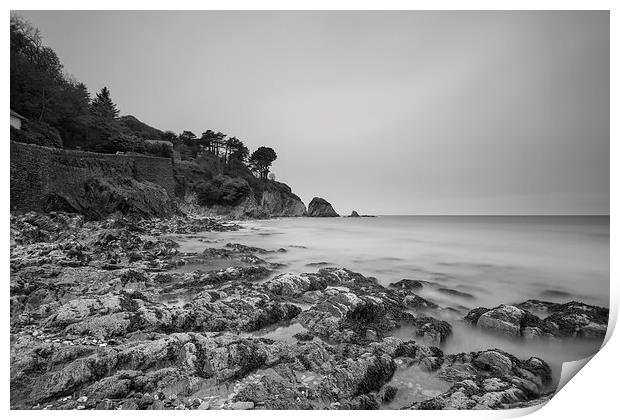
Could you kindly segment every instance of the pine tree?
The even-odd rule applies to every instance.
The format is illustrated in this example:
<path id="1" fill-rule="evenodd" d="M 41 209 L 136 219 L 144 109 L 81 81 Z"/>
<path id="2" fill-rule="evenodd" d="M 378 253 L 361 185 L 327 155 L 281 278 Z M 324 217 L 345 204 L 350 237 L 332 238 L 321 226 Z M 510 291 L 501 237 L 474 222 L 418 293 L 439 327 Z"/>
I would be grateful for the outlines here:
<path id="1" fill-rule="evenodd" d="M 115 104 L 111 101 L 110 92 L 107 87 L 103 87 L 101 91 L 97 93 L 91 104 L 91 113 L 95 116 L 102 119 L 107 120 L 112 120 L 118 117 L 119 111 Z"/>
<path id="2" fill-rule="evenodd" d="M 258 172 L 260 179 L 267 179 L 270 167 L 277 158 L 275 151 L 271 148 L 262 146 L 253 152 L 249 159 L 250 166 L 254 168 Z"/>

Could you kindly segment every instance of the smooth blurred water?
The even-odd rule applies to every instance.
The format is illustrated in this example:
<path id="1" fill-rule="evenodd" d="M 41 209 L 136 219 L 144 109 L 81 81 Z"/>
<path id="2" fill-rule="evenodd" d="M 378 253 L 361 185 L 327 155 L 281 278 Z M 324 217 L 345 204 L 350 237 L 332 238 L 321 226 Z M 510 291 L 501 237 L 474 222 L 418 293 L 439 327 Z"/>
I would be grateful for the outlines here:
<path id="1" fill-rule="evenodd" d="M 344 267 L 378 279 L 380 283 L 386 285 L 404 278 L 430 281 L 436 284 L 426 286 L 417 293 L 455 311 L 446 311 L 440 316 L 453 321 L 454 335 L 443 347 L 450 352 L 479 350 L 494 347 L 503 348 L 521 357 L 537 355 L 554 364 L 584 357 L 596 351 L 601 342 L 573 342 L 566 345 L 550 342 L 525 343 L 521 340 L 503 338 L 461 325 L 458 321 L 469 309 L 480 306 L 493 307 L 503 303 L 517 303 L 530 299 L 540 299 L 558 302 L 577 300 L 596 305 L 609 306 L 609 217 L 587 216 L 580 217 L 556 216 L 384 216 L 373 218 L 289 218 L 242 222 L 244 229 L 236 232 L 210 232 L 203 235 L 215 243 L 207 244 L 196 239 L 180 239 L 181 251 L 202 252 L 207 246 L 218 247 L 233 242 L 269 249 L 285 248 L 287 252 L 260 255 L 267 261 L 287 264 L 282 271 L 297 272 L 314 272 L 325 266 Z M 442 288 L 466 293 L 472 296 L 457 296 L 446 293 Z"/>
<path id="2" fill-rule="evenodd" d="M 200 252 L 208 246 L 222 246 L 228 242 L 236 242 L 268 249 L 286 248 L 288 252 L 263 255 L 266 260 L 288 264 L 284 271 L 299 272 L 313 272 L 325 265 L 309 266 L 314 263 L 345 267 L 368 276 L 374 276 L 384 285 L 405 278 L 427 280 L 473 295 L 474 300 L 439 294 L 433 297 L 447 304 L 459 304 L 467 306 L 493 306 L 503 303 L 517 303 L 530 298 L 542 298 L 553 301 L 576 299 L 593 304 L 607 306 L 609 301 L 609 217 L 507 216 L 385 216 L 373 218 L 289 218 L 244 222 L 245 229 L 235 232 L 209 233 L 205 235 L 218 242 L 209 245 L 197 240 L 181 241 L 182 250 Z"/>

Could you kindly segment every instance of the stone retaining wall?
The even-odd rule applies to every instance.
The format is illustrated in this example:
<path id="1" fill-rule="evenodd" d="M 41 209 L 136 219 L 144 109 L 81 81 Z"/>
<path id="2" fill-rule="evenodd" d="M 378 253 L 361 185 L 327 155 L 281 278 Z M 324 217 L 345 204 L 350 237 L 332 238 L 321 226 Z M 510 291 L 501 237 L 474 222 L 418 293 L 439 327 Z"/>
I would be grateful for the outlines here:
<path id="1" fill-rule="evenodd" d="M 10 206 L 12 210 L 43 210 L 46 196 L 50 193 L 61 193 L 69 196 L 82 189 L 85 181 L 93 177 L 129 177 L 141 182 L 148 181 L 164 187 L 170 196 L 174 196 L 174 184 L 172 160 L 168 158 L 153 157 L 142 155 L 117 155 L 96 153 L 73 150 L 57 149 L 15 142 L 11 142 L 10 153 Z"/>

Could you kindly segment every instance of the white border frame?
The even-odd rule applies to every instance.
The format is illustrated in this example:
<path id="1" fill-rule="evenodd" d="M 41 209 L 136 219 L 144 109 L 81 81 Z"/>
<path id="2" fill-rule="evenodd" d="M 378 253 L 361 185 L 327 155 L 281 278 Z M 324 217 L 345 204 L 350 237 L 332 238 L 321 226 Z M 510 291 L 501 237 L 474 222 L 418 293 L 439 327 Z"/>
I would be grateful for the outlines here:
<path id="1" fill-rule="evenodd" d="M 276 0 L 257 1 L 247 0 L 178 0 L 171 2 L 156 0 L 145 2 L 130 0 L 117 0 L 82 2 L 74 0 L 62 0 L 53 2 L 40 0 L 18 1 L 8 0 L 7 16 L 10 10 L 46 10 L 51 8 L 63 10 L 137 10 L 141 9 L 168 10 L 322 10 L 564 10 L 610 10 L 611 61 L 610 148 L 610 193 L 617 187 L 618 174 L 617 115 L 618 86 L 614 77 L 618 72 L 618 1 L 553 1 L 549 0 L 497 1 L 446 1 L 388 0 L 380 1 L 358 0 L 317 0 L 313 1 L 303 0 L 292 1 Z M 402 418 L 412 416 L 420 416 L 424 418 L 511 418 L 535 411 L 531 418 L 557 417 L 562 419 L 583 418 L 610 418 L 617 410 L 615 405 L 617 381 L 620 375 L 619 363 L 616 357 L 620 350 L 617 337 L 607 334 L 608 343 L 587 365 L 575 380 L 570 381 L 542 410 L 532 409 L 475 412 L 467 411 L 433 412 L 381 411 L 381 416 Z M 370 411 L 272 412 L 211 411 L 207 414 L 198 412 L 149 412 L 149 417 L 168 418 L 172 417 L 185 418 L 206 415 L 221 418 L 262 417 L 284 419 L 293 415 L 300 418 L 323 416 L 334 418 L 347 418 L 352 415 L 373 418 L 380 413 Z M 4 198 L 1 204 L 4 215 L 0 222 L 2 233 L 2 253 L 5 287 L 5 303 L 2 307 L 2 337 L 9 337 L 9 307 L 6 303 L 8 299 L 9 257 L 8 243 L 9 229 L 9 142 L 7 130 L 2 143 L 2 167 L 5 171 L 1 179 Z M 103 411 L 87 412 L 9 411 L 9 344 L 8 339 L 2 350 L 4 364 L 1 396 L 4 409 L 11 418 L 63 418 L 78 417 L 103 418 L 109 414 Z M 617 319 L 618 299 L 618 285 L 615 279 L 620 263 L 617 251 L 618 227 L 610 220 L 610 334 Z M 6 34 L 2 43 L 2 55 L 4 76 L 1 94 L 9 104 L 9 42 Z M 610 214 L 619 208 L 617 195 L 610 194 Z M 142 414 L 138 412 L 114 412 L 114 416 L 135 418 Z"/>

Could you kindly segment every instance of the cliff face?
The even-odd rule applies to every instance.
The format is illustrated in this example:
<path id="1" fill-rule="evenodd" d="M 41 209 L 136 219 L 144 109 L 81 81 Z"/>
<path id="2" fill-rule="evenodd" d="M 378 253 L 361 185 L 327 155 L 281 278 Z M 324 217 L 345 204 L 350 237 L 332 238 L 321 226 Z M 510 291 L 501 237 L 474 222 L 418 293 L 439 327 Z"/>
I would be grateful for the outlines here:
<path id="1" fill-rule="evenodd" d="M 262 197 L 260 207 L 272 216 L 296 217 L 303 216 L 307 214 L 305 206 L 299 197 L 291 193 L 287 194 L 282 192 L 264 191 Z"/>
<path id="2" fill-rule="evenodd" d="M 226 216 L 235 219 L 258 218 L 283 217 L 298 217 L 307 215 L 306 207 L 299 197 L 289 191 L 281 189 L 277 189 L 259 192 L 259 198 L 257 199 L 254 192 L 235 205 L 227 205 L 217 204 L 209 206 L 200 206 L 197 202 L 196 198 L 191 195 L 187 196 L 185 201 L 190 203 L 192 208 L 191 212 L 198 212 L 205 215 L 209 215 Z"/>
<path id="3" fill-rule="evenodd" d="M 187 204 L 191 207 L 190 211 L 208 215 L 217 215 L 238 218 L 298 217 L 307 215 L 306 207 L 299 197 L 293 193 L 290 187 L 284 183 L 256 178 L 245 166 L 239 163 L 223 165 L 217 159 L 201 159 L 195 162 L 177 162 L 174 169 L 176 186 L 175 190 L 177 195 Z"/>

